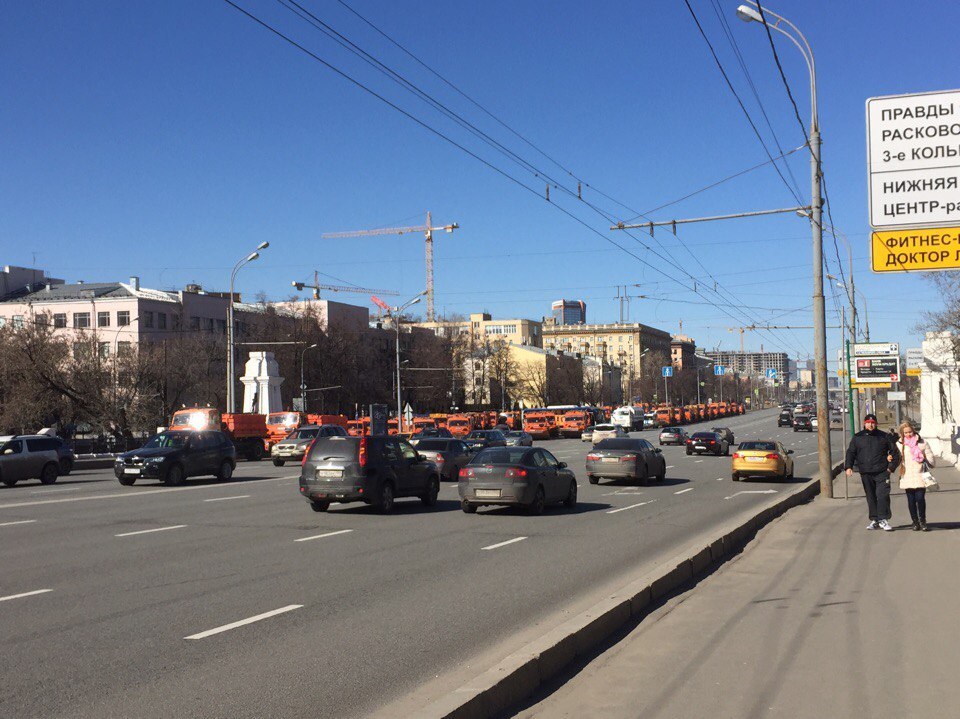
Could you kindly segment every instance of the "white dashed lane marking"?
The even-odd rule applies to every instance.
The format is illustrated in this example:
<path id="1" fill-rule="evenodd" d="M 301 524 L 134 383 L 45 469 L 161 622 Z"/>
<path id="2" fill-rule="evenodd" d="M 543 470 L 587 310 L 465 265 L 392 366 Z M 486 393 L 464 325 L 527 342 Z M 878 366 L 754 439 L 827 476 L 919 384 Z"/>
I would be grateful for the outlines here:
<path id="1" fill-rule="evenodd" d="M 297 542 L 302 542 L 334 536 L 349 533 L 353 531 L 352 529 L 345 529 L 343 530 L 333 531 L 318 535 L 300 538 L 293 541 Z"/>
<path id="2" fill-rule="evenodd" d="M 145 534 L 167 531 L 186 527 L 188 525 L 174 525 L 170 526 L 151 529 L 115 534 L 114 537 L 126 537 Z"/>
<path id="3" fill-rule="evenodd" d="M 643 506 L 644 506 L 649 504 L 657 500 L 651 500 L 639 503 L 616 509 L 607 511 L 606 514 L 612 514 Z"/>
<path id="4" fill-rule="evenodd" d="M 480 548 L 483 550 L 491 550 L 495 549 L 512 544 L 522 541 L 529 538 L 525 536 L 521 536 L 506 541 L 491 545 Z"/>
<path id="5" fill-rule="evenodd" d="M 52 589 L 39 589 L 41 590 L 36 590 L 8 596 L 0 597 L 0 602 L 21 598 L 52 592 Z"/>
<path id="6" fill-rule="evenodd" d="M 265 619 L 303 607 L 303 605 L 287 605 L 287 606 L 257 615 L 209 630 L 188 636 L 183 639 L 194 640 L 202 639 Z"/>
<path id="7" fill-rule="evenodd" d="M 695 488 L 686 488 L 673 493 L 676 495 L 682 494 L 691 491 Z"/>

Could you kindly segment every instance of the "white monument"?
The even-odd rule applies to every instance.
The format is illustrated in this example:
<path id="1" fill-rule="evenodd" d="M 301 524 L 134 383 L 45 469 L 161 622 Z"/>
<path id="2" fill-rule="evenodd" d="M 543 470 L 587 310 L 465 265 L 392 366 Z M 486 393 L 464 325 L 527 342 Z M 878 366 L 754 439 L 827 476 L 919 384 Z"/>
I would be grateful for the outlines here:
<path id="1" fill-rule="evenodd" d="M 240 379 L 244 387 L 243 408 L 243 413 L 268 414 L 272 412 L 282 411 L 280 387 L 284 379 L 279 376 L 279 367 L 273 352 L 250 352 L 245 367 L 244 375 Z"/>
<path id="2" fill-rule="evenodd" d="M 955 337 L 949 332 L 928 332 L 922 345 L 923 355 L 920 380 L 921 396 L 921 428 L 920 433 L 939 457 L 938 464 L 955 464 L 960 458 L 953 452 L 951 440 L 960 424 L 960 385 L 958 381 L 960 370 L 954 350 Z"/>

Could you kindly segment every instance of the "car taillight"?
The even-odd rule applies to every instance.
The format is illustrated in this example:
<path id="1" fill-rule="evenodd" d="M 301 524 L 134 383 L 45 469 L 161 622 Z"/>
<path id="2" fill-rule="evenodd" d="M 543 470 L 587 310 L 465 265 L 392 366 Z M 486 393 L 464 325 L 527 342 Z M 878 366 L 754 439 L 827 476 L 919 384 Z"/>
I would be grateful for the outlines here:
<path id="1" fill-rule="evenodd" d="M 767 459 L 779 459 L 779 455 L 774 453 L 770 454 L 768 454 L 764 457 Z"/>
<path id="2" fill-rule="evenodd" d="M 465 468 L 461 468 L 459 476 L 462 479 L 468 479 L 474 477 L 475 473 L 473 469 L 464 467 Z"/>
<path id="3" fill-rule="evenodd" d="M 733 460 L 734 459 L 739 459 L 743 456 L 736 452 L 732 455 Z"/>
<path id="4" fill-rule="evenodd" d="M 717 442 L 714 440 L 709 440 L 710 445 L 711 444 L 715 444 Z"/>
<path id="5" fill-rule="evenodd" d="M 691 444 L 693 443 L 693 439 L 688 439 L 686 440 L 687 444 Z"/>
<path id="6" fill-rule="evenodd" d="M 301 462 L 301 466 L 303 466 L 309 456 L 316 441 L 316 439 L 313 439 L 308 446 L 304 454 Z"/>
<path id="7" fill-rule="evenodd" d="M 362 469 L 366 466 L 367 460 L 367 444 L 368 442 L 366 434 L 360 438 L 359 447 L 359 465 Z"/>
<path id="8" fill-rule="evenodd" d="M 619 462 L 629 462 L 637 460 L 637 455 L 633 454 L 627 454 L 629 455 L 624 455 L 619 458 Z"/>
<path id="9" fill-rule="evenodd" d="M 437 464 L 441 464 L 445 461 L 443 456 L 439 454 L 438 453 L 434 459 L 434 460 Z"/>
<path id="10" fill-rule="evenodd" d="M 587 460 L 589 460 L 593 461 L 601 459 L 601 455 L 595 454 L 588 454 L 586 457 Z"/>
<path id="11" fill-rule="evenodd" d="M 507 478 L 525 478 L 527 475 L 527 470 L 522 468 L 511 468 L 506 469 L 505 476 Z"/>

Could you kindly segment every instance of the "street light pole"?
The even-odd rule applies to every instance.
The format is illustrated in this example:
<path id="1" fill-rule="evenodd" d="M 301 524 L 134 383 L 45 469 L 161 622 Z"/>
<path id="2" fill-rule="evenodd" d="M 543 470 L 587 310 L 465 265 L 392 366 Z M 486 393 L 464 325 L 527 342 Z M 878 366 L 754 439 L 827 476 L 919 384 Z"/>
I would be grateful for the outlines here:
<path id="1" fill-rule="evenodd" d="M 397 432 L 399 435 L 402 431 L 402 407 L 400 361 L 400 320 L 402 312 L 411 306 L 421 301 L 422 297 L 426 295 L 427 291 L 420 293 L 401 306 L 391 308 L 391 312 L 394 316 L 394 321 L 396 333 L 396 379 L 397 413 Z"/>
<path id="2" fill-rule="evenodd" d="M 227 382 L 226 403 L 227 413 L 235 413 L 235 399 L 234 392 L 235 388 L 234 353 L 234 287 L 236 274 L 242 266 L 257 259 L 260 255 L 259 251 L 269 247 L 269 242 L 262 242 L 257 246 L 256 250 L 243 258 L 236 263 L 231 273 L 229 295 L 227 331 Z"/>
<path id="3" fill-rule="evenodd" d="M 810 46 L 805 37 L 794 24 L 768 9 L 759 9 L 756 2 L 748 1 L 749 5 L 738 6 L 737 15 L 746 22 L 756 21 L 787 36 L 801 52 L 807 64 L 810 78 L 811 117 L 808 142 L 811 154 L 811 222 L 813 253 L 813 307 L 816 397 L 817 402 L 819 475 L 821 495 L 828 498 L 833 498 L 832 463 L 828 407 L 825 306 L 823 288 L 823 241 L 821 179 L 821 141 L 818 118 L 815 59 Z M 791 28 L 801 40 L 780 27 L 781 22 Z M 772 16 L 776 21 L 773 25 L 766 22 L 765 14 Z"/>
<path id="4" fill-rule="evenodd" d="M 316 348 L 318 345 L 315 343 L 303 349 L 301 353 L 300 374 L 300 380 L 301 378 L 300 386 L 302 406 L 301 411 L 306 412 L 307 409 L 306 404 L 306 387 L 304 378 L 304 374 L 305 352 L 310 349 Z"/>

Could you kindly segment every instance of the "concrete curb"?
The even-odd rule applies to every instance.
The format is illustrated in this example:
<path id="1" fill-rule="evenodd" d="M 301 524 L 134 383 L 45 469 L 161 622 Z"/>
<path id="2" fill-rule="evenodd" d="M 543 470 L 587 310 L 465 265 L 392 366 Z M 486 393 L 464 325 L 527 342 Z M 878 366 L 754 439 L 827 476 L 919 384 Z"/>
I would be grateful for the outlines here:
<path id="1" fill-rule="evenodd" d="M 761 528 L 793 507 L 807 502 L 820 493 L 819 480 L 811 480 L 795 492 L 761 509 L 753 516 L 726 530 L 705 545 L 693 545 L 664 563 L 661 567 L 631 582 L 614 594 L 538 638 L 466 684 L 429 705 L 414 716 L 424 719 L 488 719 L 531 696 L 541 685 L 554 677 L 578 657 L 590 652 L 629 622 L 640 619 L 652 603 L 740 551 Z M 842 462 L 832 468 L 832 476 L 836 477 L 842 469 Z"/>

